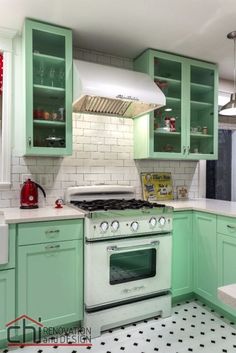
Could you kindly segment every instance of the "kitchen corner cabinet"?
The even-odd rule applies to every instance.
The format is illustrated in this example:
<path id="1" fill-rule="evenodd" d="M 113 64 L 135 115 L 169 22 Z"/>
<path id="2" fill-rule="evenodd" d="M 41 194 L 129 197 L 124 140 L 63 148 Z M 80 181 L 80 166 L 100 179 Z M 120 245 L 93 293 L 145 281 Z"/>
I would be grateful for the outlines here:
<path id="1" fill-rule="evenodd" d="M 172 298 L 182 295 L 188 294 L 193 292 L 193 269 L 192 260 L 193 250 L 192 221 L 192 212 L 175 212 L 173 222 L 173 244 L 172 271 Z"/>
<path id="2" fill-rule="evenodd" d="M 217 281 L 218 279 L 217 287 L 236 283 L 235 258 L 236 260 L 236 219 L 234 218 L 217 216 L 217 257 L 218 261 L 217 266 Z M 228 311 L 236 317 L 236 310 L 224 304 L 218 300 L 219 306 Z"/>
<path id="3" fill-rule="evenodd" d="M 217 293 L 217 262 L 216 239 L 216 215 L 198 212 L 194 212 L 193 219 L 193 240 L 194 272 L 194 292 L 213 303 L 216 303 Z"/>
<path id="4" fill-rule="evenodd" d="M 26 19 L 24 27 L 23 40 L 25 87 L 25 135 L 23 140 L 25 141 L 25 155 L 44 156 L 60 156 L 72 154 L 72 31 L 68 29 Z"/>
<path id="5" fill-rule="evenodd" d="M 218 152 L 217 148 L 218 142 L 218 135 L 217 131 L 218 127 L 218 70 L 215 64 L 209 63 L 159 51 L 149 49 L 135 59 L 134 64 L 135 70 L 148 73 L 166 96 L 166 106 L 156 110 L 154 113 L 147 114 L 134 119 L 134 153 L 135 159 L 153 158 L 160 159 L 184 159 L 199 160 L 203 159 L 208 160 L 217 159 Z M 170 118 L 175 118 L 175 127 L 174 131 L 169 131 L 168 122 Z"/>
<path id="6" fill-rule="evenodd" d="M 18 260 L 17 275 L 21 280 L 18 282 L 17 315 L 25 314 L 37 320 L 40 316 L 44 325 L 53 326 L 64 325 L 81 321 L 83 317 L 83 221 L 79 220 L 65 220 L 67 221 L 45 222 L 40 222 L 18 225 Z M 31 238 L 29 237 L 30 231 L 31 227 Z"/>

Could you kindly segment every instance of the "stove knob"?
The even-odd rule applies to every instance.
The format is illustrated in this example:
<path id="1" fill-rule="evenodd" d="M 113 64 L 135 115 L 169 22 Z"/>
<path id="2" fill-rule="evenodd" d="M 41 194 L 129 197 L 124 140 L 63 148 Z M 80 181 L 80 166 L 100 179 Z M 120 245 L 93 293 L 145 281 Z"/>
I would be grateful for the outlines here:
<path id="1" fill-rule="evenodd" d="M 108 230 L 109 224 L 108 226 L 108 222 L 104 221 L 105 222 L 101 222 L 100 227 L 101 231 L 104 233 Z"/>
<path id="2" fill-rule="evenodd" d="M 151 217 L 149 221 L 149 224 L 151 228 L 154 228 L 155 227 L 157 223 L 157 219 L 155 217 Z"/>
<path id="3" fill-rule="evenodd" d="M 162 226 L 163 227 L 165 225 L 166 221 L 165 217 L 160 217 L 158 221 L 161 227 Z"/>
<path id="4" fill-rule="evenodd" d="M 112 222 L 111 225 L 112 231 L 116 232 L 119 228 L 119 222 L 116 220 Z"/>
<path id="5" fill-rule="evenodd" d="M 136 232 L 137 231 L 139 227 L 139 223 L 137 221 L 133 221 L 135 222 L 132 222 L 130 226 L 132 231 Z"/>

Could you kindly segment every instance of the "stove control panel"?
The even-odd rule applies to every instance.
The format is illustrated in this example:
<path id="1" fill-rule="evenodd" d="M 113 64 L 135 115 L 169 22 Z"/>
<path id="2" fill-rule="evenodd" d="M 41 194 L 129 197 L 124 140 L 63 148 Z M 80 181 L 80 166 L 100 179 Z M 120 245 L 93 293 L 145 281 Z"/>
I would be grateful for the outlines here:
<path id="1" fill-rule="evenodd" d="M 168 214 L 167 215 L 157 216 L 141 217 L 137 219 L 128 219 L 124 217 L 120 218 L 119 220 L 110 218 L 106 220 L 94 220 L 90 218 L 85 218 L 85 235 L 87 239 L 97 239 L 113 237 L 127 237 L 139 235 L 152 234 L 158 234 L 162 233 L 171 232 L 173 227 L 172 222 L 172 215 Z"/>

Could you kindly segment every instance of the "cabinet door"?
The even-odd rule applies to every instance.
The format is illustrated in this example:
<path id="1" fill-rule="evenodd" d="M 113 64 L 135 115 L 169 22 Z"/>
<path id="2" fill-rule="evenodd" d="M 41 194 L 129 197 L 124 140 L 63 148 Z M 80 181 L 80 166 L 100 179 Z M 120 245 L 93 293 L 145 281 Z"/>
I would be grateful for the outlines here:
<path id="1" fill-rule="evenodd" d="M 173 248 L 172 255 L 173 253 L 172 262 L 172 296 L 174 297 L 190 293 L 193 291 L 193 282 L 192 249 L 193 246 L 192 241 L 193 240 L 192 233 L 192 212 L 174 212 L 173 231 Z"/>
<path id="2" fill-rule="evenodd" d="M 217 252 L 218 258 L 217 256 L 218 262 L 217 266 L 218 278 L 218 287 L 230 284 L 236 283 L 236 273 L 235 269 L 236 251 L 236 236 L 232 236 L 220 234 L 217 234 Z M 219 305 L 224 309 L 228 311 L 236 316 L 236 308 L 235 310 L 219 301 Z"/>
<path id="3" fill-rule="evenodd" d="M 12 270 L 8 270 L 0 271 L 0 299 L 1 297 L 0 304 L 0 341 L 6 339 L 7 335 L 6 331 L 6 327 L 5 325 L 9 322 L 15 319 L 15 271 L 13 268 Z"/>
<path id="4" fill-rule="evenodd" d="M 188 158 L 193 159 L 217 159 L 218 137 L 218 73 L 215 65 L 200 62 L 191 60 L 189 65 L 190 75 L 190 119 L 188 129 L 188 134 L 189 138 L 188 143 Z"/>
<path id="5" fill-rule="evenodd" d="M 151 50 L 147 50 L 134 61 L 134 68 L 139 71 L 148 73 L 166 96 L 166 106 L 156 110 L 154 113 L 134 119 L 134 150 L 135 158 L 184 159 L 217 159 L 217 146 L 218 134 L 217 130 L 218 110 L 217 91 L 218 93 L 218 76 L 217 65 L 195 60 L 172 54 Z M 168 124 L 169 119 L 174 119 L 175 125 L 174 129 L 171 123 L 169 130 Z"/>
<path id="6" fill-rule="evenodd" d="M 25 58 L 26 102 L 26 155 L 37 155 L 58 156 L 72 154 L 72 35 L 70 30 L 58 27 L 48 25 L 34 21 L 26 20 L 24 31 Z"/>
<path id="7" fill-rule="evenodd" d="M 40 317 L 45 325 L 53 326 L 66 324 L 81 320 L 83 315 L 83 244 L 81 240 L 72 240 L 74 241 L 57 242 L 44 244 L 25 246 L 19 247 L 18 262 L 18 277 L 20 280 L 18 283 L 18 315 L 26 314 L 36 320 Z"/>
<path id="8" fill-rule="evenodd" d="M 194 214 L 193 222 L 194 240 L 194 288 L 196 293 L 209 300 L 215 303 L 217 295 L 217 279 L 216 240 L 216 216 L 214 215 L 203 213 L 198 213 L 198 212 Z"/>
<path id="9" fill-rule="evenodd" d="M 185 144 L 186 138 L 186 123 L 187 119 L 185 105 L 188 100 L 189 92 L 188 88 L 189 74 L 185 64 L 185 60 L 183 57 L 156 51 L 150 51 L 145 55 L 149 55 L 149 66 L 146 65 L 145 56 L 140 58 L 135 61 L 135 68 L 140 71 L 146 72 L 147 68 L 149 74 L 153 79 L 157 86 L 162 90 L 166 97 L 166 106 L 156 110 L 152 114 L 143 116 L 134 120 L 135 136 L 135 158 L 145 158 L 146 145 L 150 149 L 146 151 L 150 158 L 156 158 L 165 159 L 169 158 L 174 159 L 185 158 L 186 152 L 186 148 Z M 149 137 L 148 146 L 143 139 L 144 132 Z M 140 144 L 143 144 L 143 151 L 141 148 Z M 172 127 L 174 123 L 175 128 Z"/>

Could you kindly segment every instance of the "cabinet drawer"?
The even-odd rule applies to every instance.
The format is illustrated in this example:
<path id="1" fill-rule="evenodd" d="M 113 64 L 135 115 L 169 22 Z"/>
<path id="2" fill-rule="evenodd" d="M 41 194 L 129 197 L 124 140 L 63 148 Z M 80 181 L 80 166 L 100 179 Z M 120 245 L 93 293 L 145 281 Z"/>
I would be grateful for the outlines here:
<path id="1" fill-rule="evenodd" d="M 77 239 L 82 239 L 83 235 L 83 220 L 70 220 L 39 222 L 27 223 L 18 225 L 18 245 L 27 245 L 31 244 L 44 243 L 56 241 L 70 240 Z"/>
<path id="2" fill-rule="evenodd" d="M 236 218 L 229 217 L 225 217 L 219 216 L 217 218 L 217 233 L 219 233 L 229 235 L 235 235 L 236 237 Z"/>

